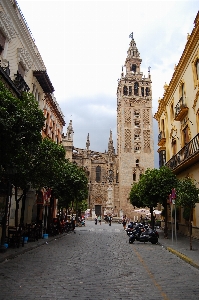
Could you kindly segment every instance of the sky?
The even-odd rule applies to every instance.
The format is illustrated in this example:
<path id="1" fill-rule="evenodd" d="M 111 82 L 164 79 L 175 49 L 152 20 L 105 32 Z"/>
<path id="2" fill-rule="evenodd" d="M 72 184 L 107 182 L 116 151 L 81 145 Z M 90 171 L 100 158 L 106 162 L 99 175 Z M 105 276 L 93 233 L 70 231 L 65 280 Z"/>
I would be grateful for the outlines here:
<path id="1" fill-rule="evenodd" d="M 150 65 L 152 84 L 153 116 L 157 110 L 158 99 L 163 97 L 163 85 L 170 82 L 175 66 L 179 61 L 187 40 L 187 34 L 193 30 L 194 22 L 199 6 L 198 0 L 175 1 L 125 0 L 120 1 L 110 0 L 71 1 L 65 0 L 16 0 L 25 18 L 46 67 L 48 75 L 55 89 L 54 95 L 65 117 L 66 125 L 64 129 L 64 134 L 71 119 L 74 131 L 74 146 L 85 149 L 88 132 L 90 139 L 90 149 L 96 151 L 103 152 L 108 149 L 109 134 L 112 129 L 114 146 L 117 150 L 116 140 L 117 80 L 121 77 L 122 67 L 125 62 L 130 41 L 129 35 L 132 31 L 139 52 L 142 59 L 141 70 L 146 77 L 148 76 L 148 69 Z M 155 167 L 158 167 L 157 139 L 158 135 L 157 123 L 154 119 L 154 141 Z"/>

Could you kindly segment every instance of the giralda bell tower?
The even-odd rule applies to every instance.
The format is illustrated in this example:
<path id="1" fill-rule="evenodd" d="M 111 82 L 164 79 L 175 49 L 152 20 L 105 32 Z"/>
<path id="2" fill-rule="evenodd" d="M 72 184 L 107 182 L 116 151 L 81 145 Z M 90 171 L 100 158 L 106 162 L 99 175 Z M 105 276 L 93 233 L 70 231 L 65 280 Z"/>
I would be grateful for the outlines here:
<path id="1" fill-rule="evenodd" d="M 129 201 L 129 195 L 131 188 L 134 183 L 139 181 L 141 174 L 143 174 L 147 168 L 154 168 L 153 128 L 152 107 L 152 96 L 150 66 L 148 69 L 148 77 L 143 76 L 143 74 L 140 69 L 142 60 L 132 33 L 128 36 L 131 38 L 124 67 L 125 73 L 122 67 L 121 77 L 118 81 L 117 96 L 117 146 L 118 164 L 119 186 L 119 194 L 120 208 L 124 214 L 130 215 L 133 208 Z"/>

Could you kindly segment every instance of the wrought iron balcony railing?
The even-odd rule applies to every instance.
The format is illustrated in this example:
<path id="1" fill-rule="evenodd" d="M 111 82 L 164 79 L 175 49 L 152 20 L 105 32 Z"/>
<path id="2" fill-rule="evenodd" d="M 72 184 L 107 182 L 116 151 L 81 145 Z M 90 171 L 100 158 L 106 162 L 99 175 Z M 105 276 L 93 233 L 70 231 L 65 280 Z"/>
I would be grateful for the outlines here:
<path id="1" fill-rule="evenodd" d="M 192 160 L 194 157 L 199 156 L 199 134 L 198 134 L 188 143 L 175 155 L 165 164 L 168 167 L 173 170 L 179 167 L 183 164 L 185 164 Z"/>
<path id="2" fill-rule="evenodd" d="M 10 70 L 9 65 L 9 61 L 6 61 L 6 63 L 1 61 L 0 65 L 2 69 L 4 72 L 4 74 L 5 72 L 7 76 L 10 76 Z"/>
<path id="3" fill-rule="evenodd" d="M 175 107 L 175 119 L 176 121 L 180 121 L 184 119 L 183 118 L 187 115 L 188 111 L 189 108 L 187 106 L 184 98 L 182 96 Z"/>
<path id="4" fill-rule="evenodd" d="M 28 92 L 30 90 L 29 86 L 28 86 L 23 78 L 19 72 L 17 70 L 17 74 L 15 74 L 15 78 L 13 82 L 14 82 L 15 85 L 20 92 L 25 91 L 23 92 Z"/>

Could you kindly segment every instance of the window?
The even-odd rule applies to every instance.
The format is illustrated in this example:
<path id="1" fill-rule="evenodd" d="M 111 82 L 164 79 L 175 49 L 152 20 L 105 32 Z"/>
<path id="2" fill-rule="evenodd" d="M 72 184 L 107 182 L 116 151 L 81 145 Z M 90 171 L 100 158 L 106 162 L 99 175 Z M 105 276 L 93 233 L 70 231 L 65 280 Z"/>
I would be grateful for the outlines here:
<path id="1" fill-rule="evenodd" d="M 24 79 L 25 71 L 25 70 L 21 63 L 19 63 L 18 68 L 18 72 Z"/>
<path id="2" fill-rule="evenodd" d="M 137 119 L 138 117 L 139 119 L 140 115 L 139 111 L 134 111 L 134 115 Z"/>
<path id="3" fill-rule="evenodd" d="M 189 141 L 188 128 L 188 126 L 186 126 L 183 130 L 183 144 L 186 145 Z"/>
<path id="4" fill-rule="evenodd" d="M 126 95 L 128 94 L 128 90 L 127 86 L 124 86 L 123 89 L 123 94 Z"/>
<path id="5" fill-rule="evenodd" d="M 144 87 L 141 87 L 141 94 L 143 98 L 144 96 Z"/>
<path id="6" fill-rule="evenodd" d="M 139 159 L 136 159 L 136 167 L 139 167 Z"/>
<path id="7" fill-rule="evenodd" d="M 136 181 L 136 173 L 133 173 L 133 181 Z"/>
<path id="8" fill-rule="evenodd" d="M 137 95 L 138 97 L 139 86 L 138 82 L 135 82 L 134 87 L 134 95 Z"/>
<path id="9" fill-rule="evenodd" d="M 170 110 L 171 121 L 173 121 L 174 117 L 174 113 L 173 104 L 172 102 Z"/>
<path id="10" fill-rule="evenodd" d="M 134 63 L 132 66 L 132 71 L 135 72 L 136 72 L 136 65 Z M 133 55 L 134 57 L 134 53 L 133 51 Z"/>
<path id="11" fill-rule="evenodd" d="M 134 140 L 139 140 L 140 139 L 140 135 L 139 134 L 135 134 L 134 136 Z"/>
<path id="12" fill-rule="evenodd" d="M 5 45 L 6 38 L 5 37 L 1 31 L 0 32 L 0 54 L 3 52 Z"/>
<path id="13" fill-rule="evenodd" d="M 139 128 L 140 126 L 140 121 L 136 120 L 135 121 L 135 127 Z"/>
<path id="14" fill-rule="evenodd" d="M 98 166 L 96 168 L 96 182 L 100 182 L 101 180 L 101 168 L 102 167 Z"/>
<path id="15" fill-rule="evenodd" d="M 146 87 L 146 96 L 149 96 L 150 95 L 150 91 L 149 87 Z"/>
<path id="16" fill-rule="evenodd" d="M 184 101 L 183 97 L 184 99 L 184 83 L 182 82 L 179 88 L 179 100 L 181 101 L 180 105 L 182 105 Z"/>
<path id="17" fill-rule="evenodd" d="M 135 152 L 139 153 L 140 151 L 140 146 L 138 145 L 136 145 L 134 149 L 134 153 Z"/>
<path id="18" fill-rule="evenodd" d="M 129 86 L 129 96 L 133 95 L 132 94 L 132 86 Z"/>
<path id="19" fill-rule="evenodd" d="M 197 80 L 199 80 L 199 59 L 197 59 L 196 64 L 196 72 Z"/>

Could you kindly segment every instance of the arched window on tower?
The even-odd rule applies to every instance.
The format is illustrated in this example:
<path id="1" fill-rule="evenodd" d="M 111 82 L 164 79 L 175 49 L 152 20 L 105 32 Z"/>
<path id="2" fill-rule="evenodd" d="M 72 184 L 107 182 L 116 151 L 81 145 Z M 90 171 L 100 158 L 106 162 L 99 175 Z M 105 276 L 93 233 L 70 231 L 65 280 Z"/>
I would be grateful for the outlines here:
<path id="1" fill-rule="evenodd" d="M 137 65 L 133 64 L 131 70 L 134 72 L 136 72 L 136 66 Z"/>
<path id="2" fill-rule="evenodd" d="M 128 90 L 127 86 L 124 86 L 123 89 L 123 94 L 126 95 L 128 94 Z"/>
<path id="3" fill-rule="evenodd" d="M 98 166 L 96 168 L 96 182 L 100 182 L 101 180 L 101 168 L 102 167 Z"/>
<path id="4" fill-rule="evenodd" d="M 141 92 L 143 98 L 144 96 L 144 87 L 141 87 Z"/>
<path id="5" fill-rule="evenodd" d="M 149 87 L 146 87 L 146 96 L 149 96 L 150 92 L 150 91 Z"/>
<path id="6" fill-rule="evenodd" d="M 136 167 L 139 167 L 139 159 L 136 159 Z"/>
<path id="7" fill-rule="evenodd" d="M 133 173 L 133 181 L 136 181 L 136 173 Z"/>
<path id="8" fill-rule="evenodd" d="M 135 82 L 134 87 L 134 95 L 138 95 L 138 92 L 139 86 L 138 82 Z"/>

